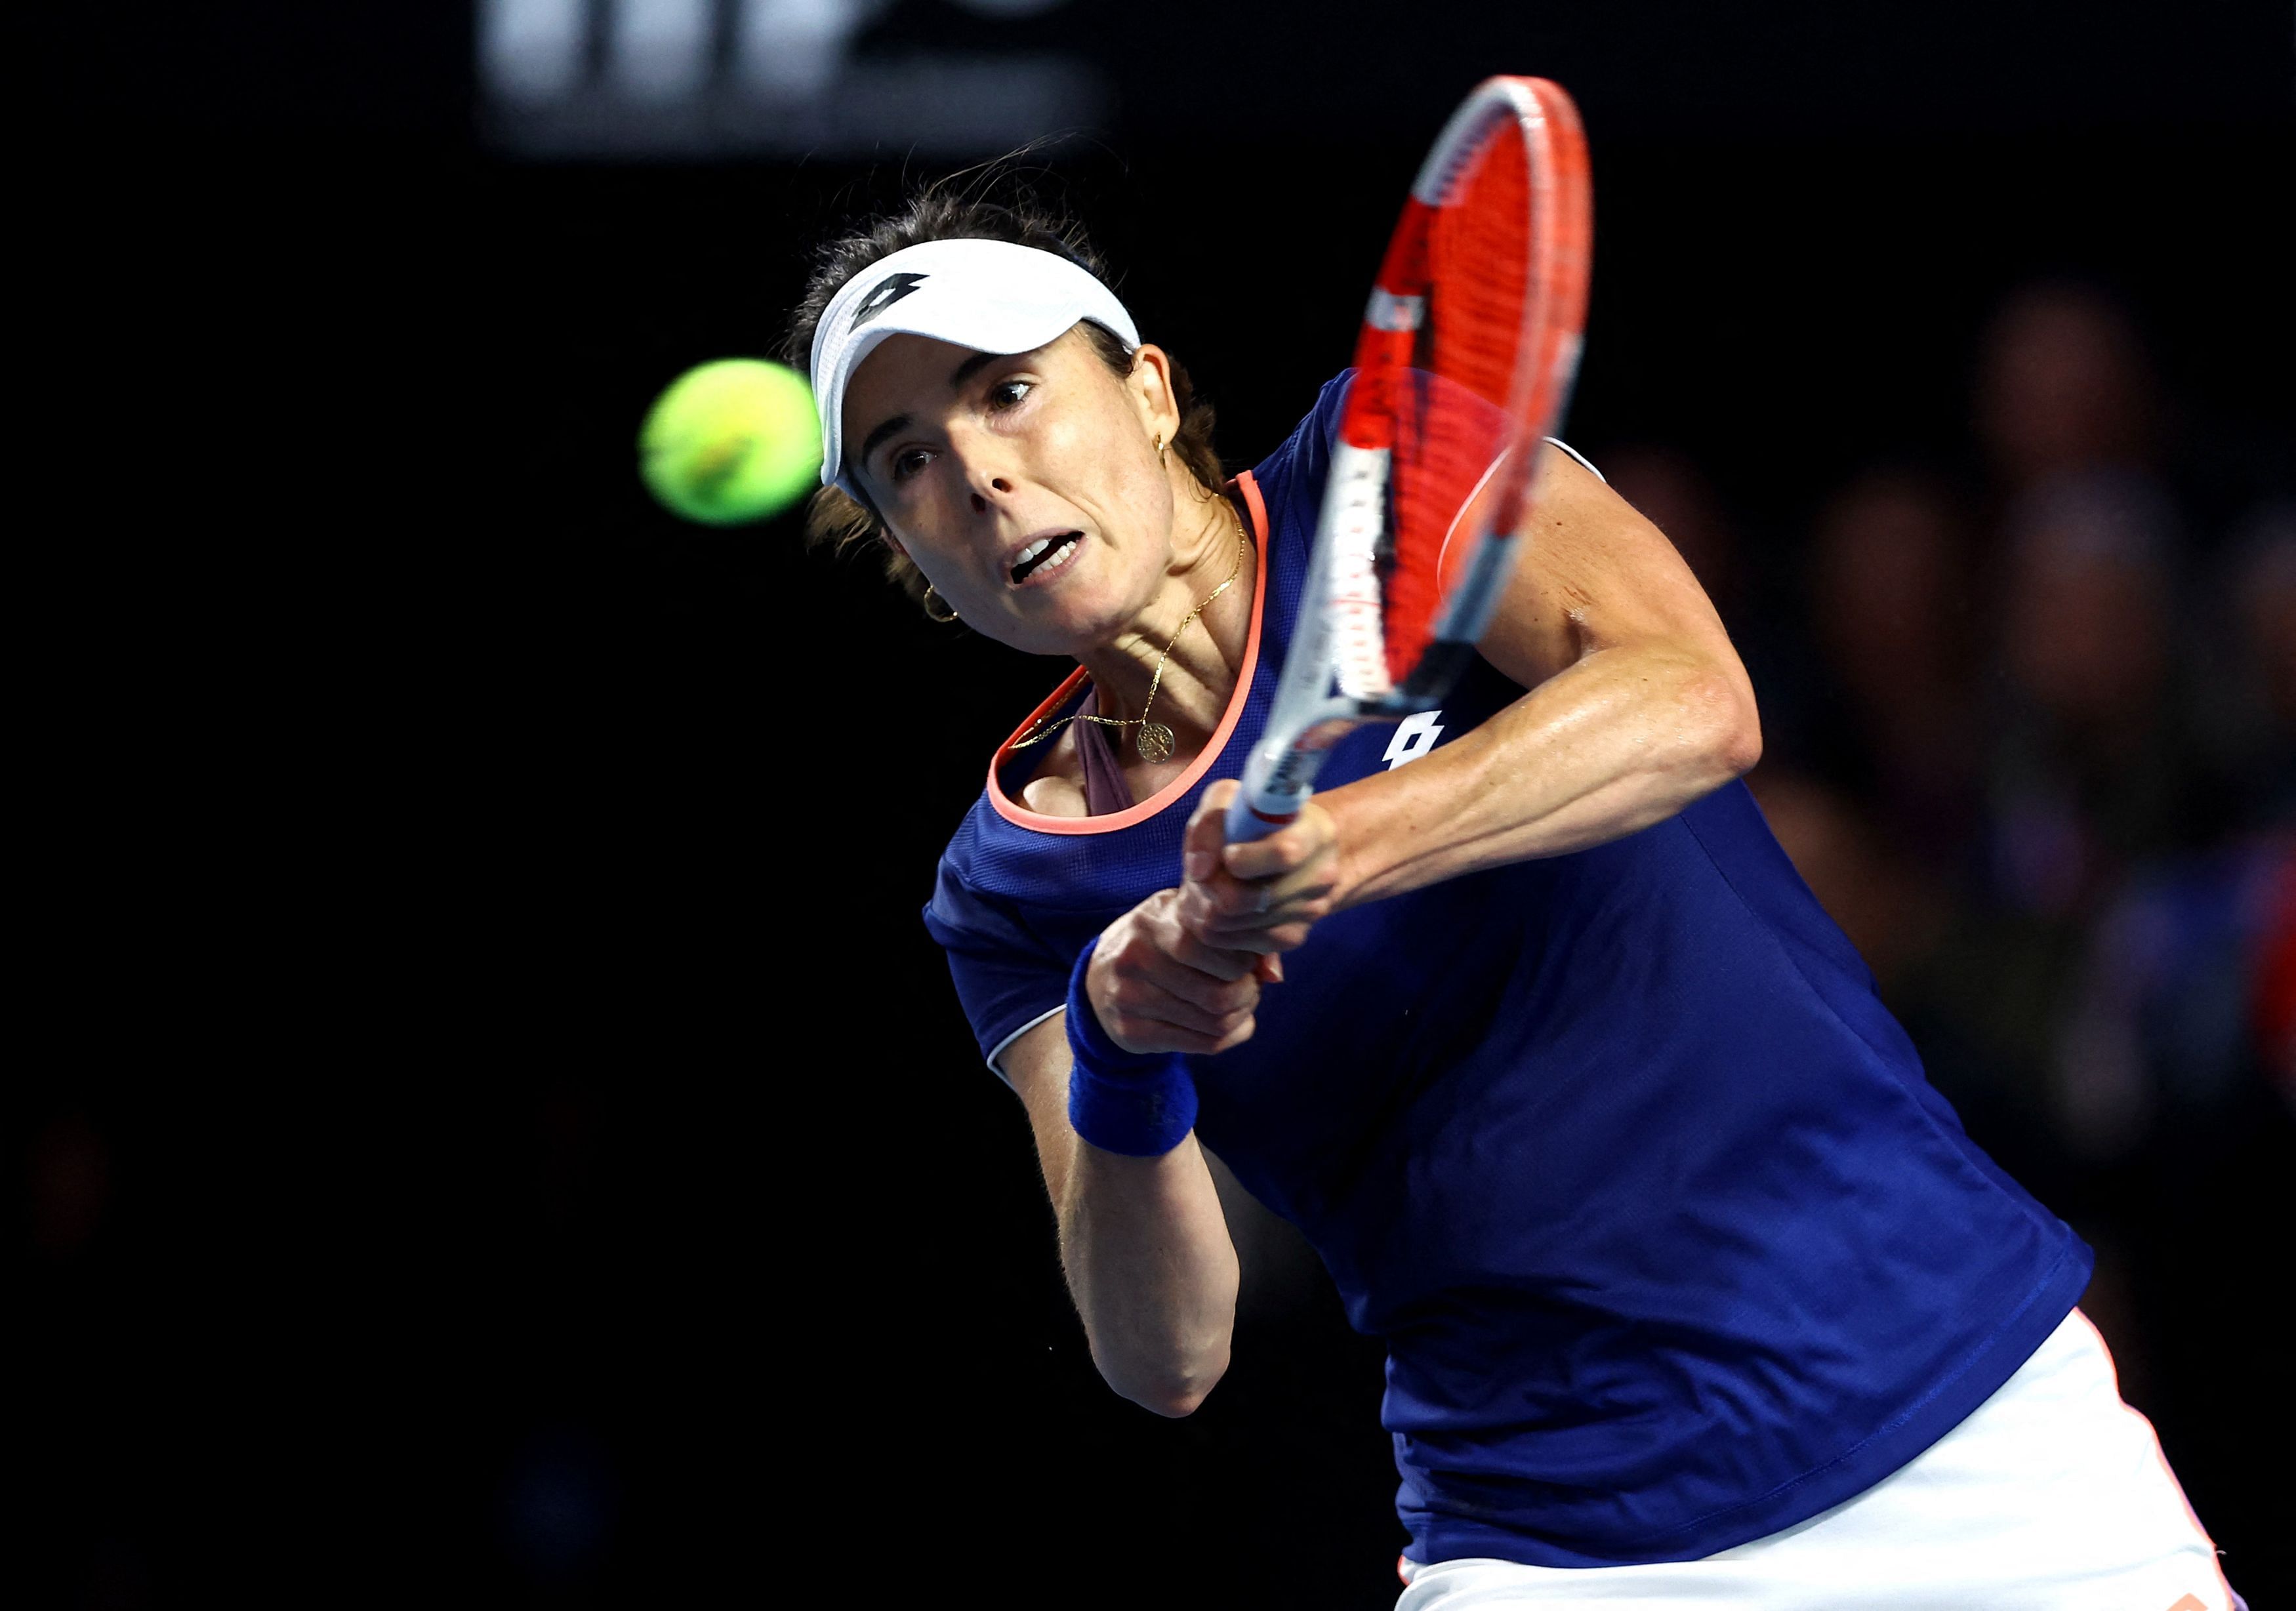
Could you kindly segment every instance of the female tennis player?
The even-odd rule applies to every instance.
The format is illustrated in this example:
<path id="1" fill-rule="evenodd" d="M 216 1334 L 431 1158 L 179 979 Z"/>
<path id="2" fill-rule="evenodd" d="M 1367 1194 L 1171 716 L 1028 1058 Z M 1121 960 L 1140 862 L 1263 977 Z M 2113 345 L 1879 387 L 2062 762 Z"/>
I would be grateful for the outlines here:
<path id="1" fill-rule="evenodd" d="M 926 610 L 1022 650 L 1078 663 L 989 760 L 984 792 L 949 842 L 926 914 L 986 1059 L 1025 1103 L 1059 1224 L 1064 1268 L 1098 1367 L 1118 1393 L 1168 1416 L 1195 1409 L 1227 1365 L 1238 1271 L 1203 1149 L 1317 1247 L 1357 1328 L 1383 1340 L 1406 1547 L 1403 1611 L 1524 1605 L 2222 1610 L 2236 1604 L 2144 1421 L 2122 1405 L 2102 1342 L 2078 1313 L 2088 1250 L 1968 1141 L 1844 938 L 1807 893 L 1737 779 L 1760 751 L 1750 683 L 1712 609 L 1666 539 L 1558 443 L 1544 455 L 1521 558 L 1475 665 L 1437 712 L 1342 740 L 1298 819 L 1264 840 L 1226 845 L 1221 821 L 1292 643 L 1345 376 L 1256 470 L 1226 479 L 1181 365 L 1141 335 L 1078 230 L 1042 213 L 934 194 L 832 245 L 797 315 L 791 353 L 810 364 L 826 449 L 815 535 L 873 547 Z M 1128 1086 L 1127 1058 L 1185 1073 Z"/>

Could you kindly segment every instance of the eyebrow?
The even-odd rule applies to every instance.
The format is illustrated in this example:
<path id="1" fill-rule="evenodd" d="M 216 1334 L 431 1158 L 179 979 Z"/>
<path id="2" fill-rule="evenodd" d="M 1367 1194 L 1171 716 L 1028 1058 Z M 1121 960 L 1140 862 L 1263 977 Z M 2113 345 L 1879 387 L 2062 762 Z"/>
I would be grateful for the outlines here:
<path id="1" fill-rule="evenodd" d="M 912 421 L 912 415 L 903 413 L 890 417 L 879 424 L 866 438 L 857 456 L 857 462 L 865 466 L 878 447 L 889 438 L 907 427 Z"/>
<path id="2" fill-rule="evenodd" d="M 873 429 L 863 442 L 856 462 L 865 464 L 885 440 L 911 425 L 913 415 L 904 413 L 888 418 Z M 949 386 L 952 391 L 958 389 L 979 371 L 999 357 L 1012 356 L 986 353 L 974 353 L 960 363 L 951 373 Z"/>

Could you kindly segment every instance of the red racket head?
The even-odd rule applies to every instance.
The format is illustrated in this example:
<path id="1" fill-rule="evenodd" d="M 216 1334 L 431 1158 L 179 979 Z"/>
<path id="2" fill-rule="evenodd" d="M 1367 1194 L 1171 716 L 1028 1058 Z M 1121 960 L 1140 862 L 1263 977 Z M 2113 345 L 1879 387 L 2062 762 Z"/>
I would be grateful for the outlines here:
<path id="1" fill-rule="evenodd" d="M 1390 454 L 1385 528 L 1377 545 L 1384 675 L 1391 687 L 1409 682 L 1442 623 L 1461 614 L 1444 606 L 1450 579 L 1503 574 L 1467 564 L 1477 543 L 1510 541 L 1521 520 L 1539 444 L 1562 412 L 1575 368 L 1585 308 L 1591 246 L 1591 190 L 1585 142 L 1575 108 L 1561 87 L 1541 78 L 1488 79 L 1463 105 L 1430 152 L 1391 241 L 1358 342 L 1356 377 L 1339 429 L 1347 443 Z M 1378 667 L 1341 668 L 1343 683 L 1372 681 Z"/>

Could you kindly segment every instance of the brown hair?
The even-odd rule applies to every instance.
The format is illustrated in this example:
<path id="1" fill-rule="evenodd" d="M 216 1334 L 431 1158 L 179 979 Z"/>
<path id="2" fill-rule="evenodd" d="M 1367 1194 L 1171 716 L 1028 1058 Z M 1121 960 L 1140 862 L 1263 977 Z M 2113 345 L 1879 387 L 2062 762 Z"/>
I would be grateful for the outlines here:
<path id="1" fill-rule="evenodd" d="M 929 241 L 953 239 L 993 239 L 1045 250 L 1068 258 L 1108 283 L 1111 276 L 1079 223 L 993 171 L 988 181 L 1013 190 L 1009 201 L 957 193 L 939 184 L 926 187 L 898 213 L 873 217 L 820 247 L 806 291 L 793 315 L 784 351 L 789 362 L 803 371 L 809 364 L 815 330 L 831 301 L 851 277 L 894 252 Z M 808 544 L 844 552 L 877 544 L 889 577 L 922 605 L 927 582 L 915 565 L 885 540 L 885 525 L 873 508 L 832 486 L 814 493 L 806 514 Z M 1174 358 L 1169 376 L 1181 419 L 1170 446 L 1195 478 L 1208 489 L 1218 489 L 1226 478 L 1212 441 L 1214 408 L 1197 395 L 1185 368 Z M 1082 330 L 1096 355 L 1119 379 L 1133 372 L 1132 357 L 1116 334 L 1088 320 Z"/>

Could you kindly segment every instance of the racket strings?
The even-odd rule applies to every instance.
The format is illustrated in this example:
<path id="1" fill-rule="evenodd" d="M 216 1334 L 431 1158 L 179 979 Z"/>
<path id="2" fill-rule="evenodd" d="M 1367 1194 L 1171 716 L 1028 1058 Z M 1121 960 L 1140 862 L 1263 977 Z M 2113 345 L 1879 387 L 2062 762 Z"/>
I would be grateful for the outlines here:
<path id="1" fill-rule="evenodd" d="M 1517 121 L 1501 119 L 1463 167 L 1443 205 L 1428 210 L 1425 242 L 1426 308 L 1411 347 L 1411 369 L 1394 377 L 1390 397 L 1394 413 L 1388 529 L 1381 555 L 1386 658 L 1391 680 L 1400 683 L 1418 663 L 1428 644 L 1443 594 L 1441 571 L 1447 546 L 1488 514 L 1495 468 L 1511 441 L 1526 359 L 1526 305 L 1533 294 L 1534 199 L 1530 158 Z"/>

